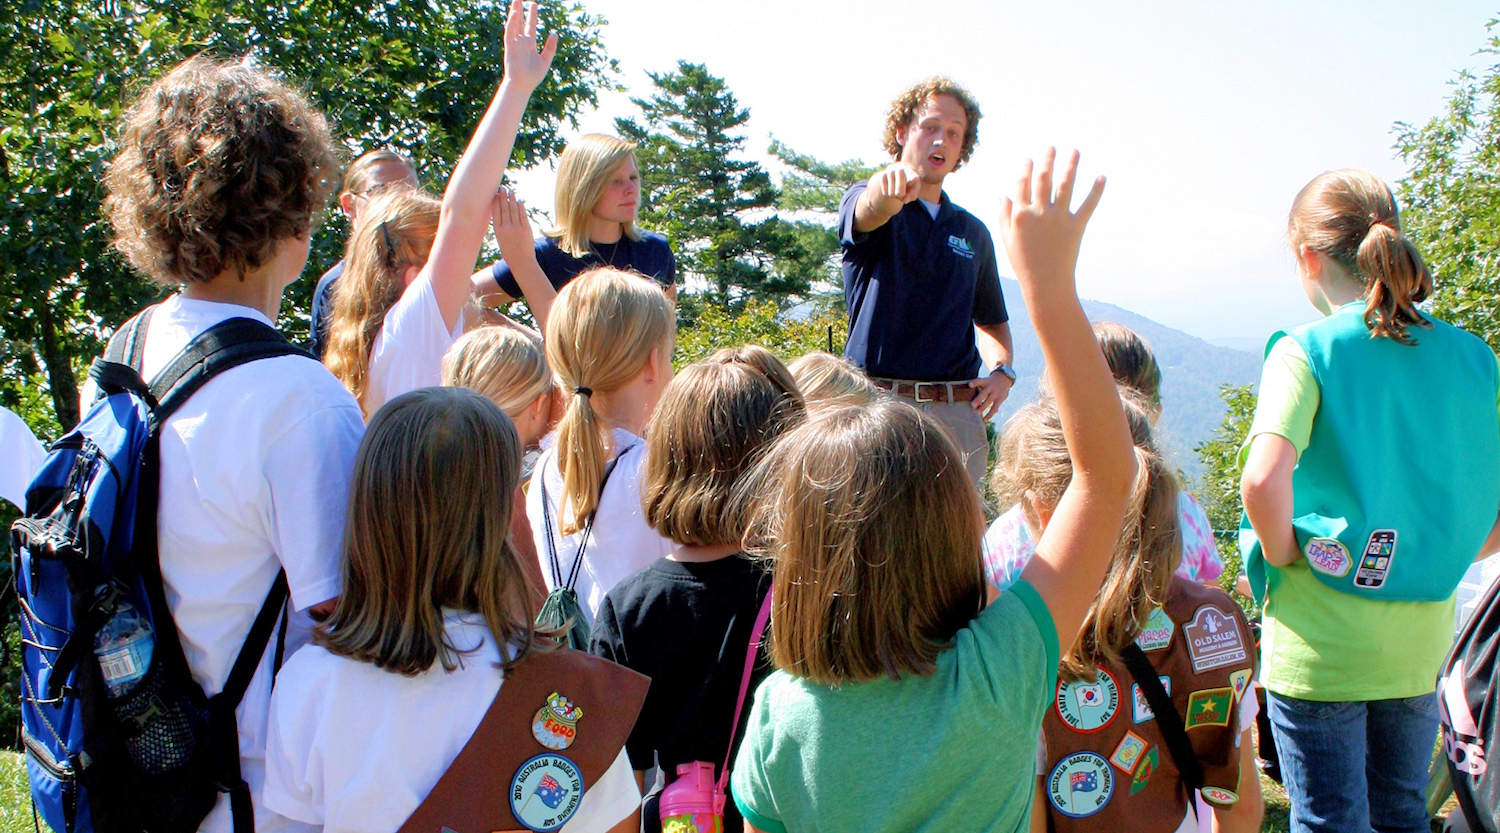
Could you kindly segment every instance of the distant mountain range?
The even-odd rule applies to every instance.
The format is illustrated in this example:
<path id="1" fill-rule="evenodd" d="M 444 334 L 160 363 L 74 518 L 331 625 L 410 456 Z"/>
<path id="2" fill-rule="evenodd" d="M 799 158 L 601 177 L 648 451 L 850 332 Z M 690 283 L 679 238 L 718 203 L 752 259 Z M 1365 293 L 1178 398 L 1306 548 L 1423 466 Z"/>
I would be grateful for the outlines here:
<path id="1" fill-rule="evenodd" d="M 1259 378 L 1260 352 L 1215 345 L 1113 304 L 1087 300 L 1082 303 L 1090 321 L 1110 321 L 1130 327 L 1146 339 L 1156 356 L 1163 375 L 1163 417 L 1157 428 L 1158 438 L 1171 463 L 1195 481 L 1201 474 L 1202 466 L 1192 449 L 1210 437 L 1223 420 L 1224 408 L 1218 392 L 1222 384 L 1254 384 Z M 1018 380 L 1015 389 L 998 416 L 1003 421 L 1024 403 L 1034 400 L 1043 365 L 1039 344 L 1024 306 L 1018 282 L 1003 278 L 1001 283 L 1010 316 Z"/>

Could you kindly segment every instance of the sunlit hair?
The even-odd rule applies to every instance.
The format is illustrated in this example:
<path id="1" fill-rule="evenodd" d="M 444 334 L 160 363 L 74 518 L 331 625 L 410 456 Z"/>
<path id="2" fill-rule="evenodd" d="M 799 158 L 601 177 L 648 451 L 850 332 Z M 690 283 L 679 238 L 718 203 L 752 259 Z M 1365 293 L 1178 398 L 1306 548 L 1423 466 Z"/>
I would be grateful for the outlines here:
<path id="1" fill-rule="evenodd" d="M 621 162 L 634 158 L 636 145 L 616 137 L 602 134 L 587 134 L 569 143 L 560 158 L 555 187 L 555 208 L 558 224 L 546 234 L 557 239 L 560 249 L 575 257 L 583 257 L 591 251 L 592 245 L 588 233 L 589 221 L 594 207 L 609 184 L 612 173 Z M 640 240 L 640 233 L 632 222 L 622 223 L 622 234 L 633 240 Z"/>
<path id="2" fill-rule="evenodd" d="M 511 327 L 497 326 L 483 326 L 468 332 L 451 346 L 442 359 L 442 381 L 443 385 L 467 387 L 480 393 L 496 403 L 513 420 L 541 396 L 553 390 L 553 378 L 546 361 L 544 347 L 540 339 Z"/>
<path id="3" fill-rule="evenodd" d="M 387 191 L 371 198 L 346 245 L 344 272 L 335 284 L 327 350 L 322 361 L 351 392 L 363 407 L 367 391 L 370 354 L 385 317 L 405 290 L 403 275 L 408 268 L 424 266 L 434 240 L 441 210 L 441 201 L 420 190 L 405 188 Z"/>
<path id="4" fill-rule="evenodd" d="M 225 272 L 242 275 L 269 262 L 281 241 L 306 237 L 332 190 L 337 164 L 324 116 L 296 92 L 247 61 L 226 64 L 201 56 L 183 62 L 148 87 L 123 115 L 117 153 L 106 169 L 104 210 L 114 231 L 113 244 L 132 266 L 159 284 L 204 283 Z"/>
<path id="5" fill-rule="evenodd" d="M 1096 600 L 1072 645 L 1063 654 L 1060 675 L 1065 680 L 1092 679 L 1098 663 L 1119 663 L 1121 651 L 1138 636 L 1153 608 L 1162 604 L 1182 554 L 1177 502 L 1179 486 L 1171 469 L 1157 451 L 1152 440 L 1149 403 L 1137 393 L 1122 388 L 1122 402 L 1134 441 L 1138 468 L 1120 538 Z M 1055 400 L 1045 397 L 1020 409 L 1006 424 L 1002 434 L 999 459 L 991 485 L 1002 501 L 1021 504 L 1034 529 L 1042 526 L 1036 507 L 1054 510 L 1072 479 L 1072 466 Z"/>
<path id="6" fill-rule="evenodd" d="M 968 91 L 950 79 L 943 77 L 932 77 L 904 90 L 892 103 L 887 115 L 883 140 L 883 146 L 893 159 L 900 159 L 903 143 L 908 129 L 917 115 L 930 98 L 940 95 L 950 95 L 956 99 L 964 110 L 966 118 L 966 127 L 960 155 L 954 167 L 955 171 L 969 160 L 978 140 L 978 125 L 982 114 L 975 99 Z"/>
<path id="7" fill-rule="evenodd" d="M 833 405 L 868 404 L 884 393 L 873 384 L 865 373 L 846 359 L 823 351 L 814 351 L 801 356 L 791 362 L 790 369 L 809 407 L 821 407 Z"/>
<path id="8" fill-rule="evenodd" d="M 421 674 L 438 662 L 449 672 L 457 667 L 467 646 L 455 645 L 444 635 L 444 608 L 480 614 L 499 645 L 507 667 L 519 660 L 532 645 L 534 636 L 527 610 L 526 581 L 508 537 L 521 453 L 513 425 L 492 401 L 464 388 L 424 388 L 390 399 L 371 419 L 356 457 L 345 537 L 342 592 L 332 614 L 315 632 L 314 640 L 334 653 L 407 675 Z M 518 646 L 516 653 L 507 657 L 502 646 Z"/>
<path id="9" fill-rule="evenodd" d="M 737 347 L 721 348 L 708 356 L 706 361 L 718 363 L 736 363 L 746 365 L 760 372 L 784 395 L 795 402 L 799 410 L 803 404 L 803 398 L 791 372 L 769 349 L 759 345 L 744 345 Z"/>
<path id="10" fill-rule="evenodd" d="M 1377 177 L 1365 171 L 1346 169 L 1322 173 L 1302 188 L 1295 199 L 1288 219 L 1288 234 L 1293 248 L 1305 245 L 1333 260 L 1364 286 L 1365 322 L 1373 335 L 1391 338 L 1406 345 L 1415 343 L 1407 328 L 1432 326 L 1415 307 L 1433 292 L 1433 281 L 1416 246 L 1402 233 L 1396 203 L 1390 189 Z"/>
<path id="11" fill-rule="evenodd" d="M 409 173 L 410 179 L 414 181 L 416 177 L 415 168 L 407 158 L 390 149 L 381 148 L 368 151 L 357 158 L 345 169 L 339 195 L 361 195 L 372 196 L 379 191 L 391 186 L 403 185 L 410 187 L 411 183 L 404 180 L 378 184 L 374 182 L 375 172 L 382 163 L 392 163 L 402 165 Z"/>
<path id="12" fill-rule="evenodd" d="M 609 453 L 610 434 L 583 388 L 595 395 L 612 393 L 632 381 L 645 367 L 652 350 L 671 351 L 676 319 L 670 302 L 655 281 L 615 269 L 597 268 L 582 273 L 559 292 L 546 325 L 545 339 L 547 362 L 562 384 L 567 400 L 566 410 L 556 429 L 556 450 L 564 491 L 559 511 L 561 535 L 576 533 L 598 505 L 600 486 Z"/>
<path id="13" fill-rule="evenodd" d="M 1160 391 L 1161 373 L 1159 365 L 1148 343 L 1135 331 L 1121 324 L 1110 322 L 1098 322 L 1093 324 L 1094 335 L 1116 384 L 1137 394 L 1137 402 L 1146 408 L 1153 424 L 1159 419 L 1162 407 Z M 1044 372 L 1039 385 L 1041 397 L 1052 396 L 1050 374 Z"/>
<path id="14" fill-rule="evenodd" d="M 768 444 L 802 419 L 804 412 L 800 398 L 773 383 L 764 373 L 747 363 L 719 362 L 709 359 L 688 366 L 669 383 L 647 432 L 647 456 L 642 475 L 642 501 L 645 517 L 651 527 L 677 543 L 691 547 L 740 543 L 747 528 L 755 496 L 735 492 L 736 483 Z"/>
<path id="15" fill-rule="evenodd" d="M 740 487 L 761 497 L 745 540 L 750 549 L 774 563 L 771 657 L 780 670 L 827 685 L 932 673 L 941 652 L 950 647 L 955 634 L 981 610 L 985 594 L 981 552 L 984 519 L 978 494 L 946 429 L 907 404 L 883 397 L 867 405 L 824 409 L 810 413 L 807 421 L 776 442 Z"/>

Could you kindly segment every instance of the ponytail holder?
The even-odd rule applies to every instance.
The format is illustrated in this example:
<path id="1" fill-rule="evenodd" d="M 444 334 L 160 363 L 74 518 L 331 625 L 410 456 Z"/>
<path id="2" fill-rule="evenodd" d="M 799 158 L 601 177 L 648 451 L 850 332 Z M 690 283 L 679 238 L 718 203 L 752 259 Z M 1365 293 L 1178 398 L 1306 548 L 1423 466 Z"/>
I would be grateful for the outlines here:
<path id="1" fill-rule="evenodd" d="M 578 386 L 574 388 L 574 393 L 577 395 L 581 395 L 587 398 L 591 397 L 593 392 L 589 387 L 583 386 Z"/>

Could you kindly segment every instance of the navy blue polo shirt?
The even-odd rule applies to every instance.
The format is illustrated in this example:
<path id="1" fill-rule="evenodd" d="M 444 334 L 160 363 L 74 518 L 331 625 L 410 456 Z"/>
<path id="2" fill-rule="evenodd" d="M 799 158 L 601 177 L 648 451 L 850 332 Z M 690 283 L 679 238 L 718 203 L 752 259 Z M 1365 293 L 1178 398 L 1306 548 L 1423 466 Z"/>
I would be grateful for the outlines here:
<path id="1" fill-rule="evenodd" d="M 344 260 L 341 259 L 322 275 L 317 282 L 312 299 L 310 330 L 310 349 L 314 356 L 321 360 L 326 349 L 333 311 L 333 294 L 334 288 L 344 268 Z"/>
<path id="2" fill-rule="evenodd" d="M 843 282 L 851 329 L 843 355 L 874 377 L 934 381 L 968 381 L 979 377 L 982 365 L 972 326 L 1000 324 L 1009 320 L 1000 286 L 993 242 L 984 224 L 943 195 L 935 220 L 919 200 L 906 204 L 889 222 L 866 234 L 854 231 L 855 206 L 867 184 L 859 183 L 845 192 L 839 211 Z"/>
<path id="3" fill-rule="evenodd" d="M 575 257 L 561 249 L 556 239 L 546 236 L 535 238 L 534 249 L 538 264 L 554 288 L 560 289 L 583 271 L 602 265 L 634 272 L 655 280 L 665 287 L 674 286 L 676 279 L 675 259 L 666 238 L 659 234 L 644 231 L 638 241 L 625 236 L 615 243 L 591 243 L 592 250 L 582 258 Z M 520 298 L 523 294 L 506 262 L 502 260 L 492 265 L 492 275 L 500 290 L 514 298 Z"/>

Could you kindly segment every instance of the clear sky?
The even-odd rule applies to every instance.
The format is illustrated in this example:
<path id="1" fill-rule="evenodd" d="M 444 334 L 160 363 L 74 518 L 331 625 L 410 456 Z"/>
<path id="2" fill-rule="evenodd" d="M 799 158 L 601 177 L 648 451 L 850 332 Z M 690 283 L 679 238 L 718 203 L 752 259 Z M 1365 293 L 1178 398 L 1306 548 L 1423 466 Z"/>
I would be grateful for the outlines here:
<path id="1" fill-rule="evenodd" d="M 633 95 L 650 92 L 646 70 L 669 71 L 679 58 L 707 64 L 750 110 L 748 151 L 762 157 L 770 135 L 819 158 L 881 161 L 880 136 L 885 108 L 901 87 L 931 74 L 948 74 L 974 92 L 984 112 L 975 158 L 946 182 L 949 195 L 995 229 L 999 203 L 1025 159 L 1053 144 L 1082 149 L 1084 177 L 1107 174 L 1109 187 L 1086 237 L 1079 275 L 1080 294 L 1120 305 L 1209 340 L 1253 340 L 1316 315 L 1300 294 L 1284 239 L 1285 214 L 1298 187 L 1329 167 L 1362 167 L 1395 182 L 1405 171 L 1392 146 L 1395 121 L 1421 122 L 1440 112 L 1456 71 L 1481 66 L 1486 22 L 1497 12 L 1469 0 L 1418 4 L 1407 0 L 1123 3 L 1116 0 L 1027 2 L 852 0 L 582 0 L 587 9 L 606 18 L 604 45 L 621 66 L 620 82 Z M 634 112 L 626 94 L 609 94 L 581 122 L 581 132 L 612 131 L 612 117 Z M 524 197 L 535 207 L 551 210 L 551 172 L 537 169 L 517 178 Z"/>

